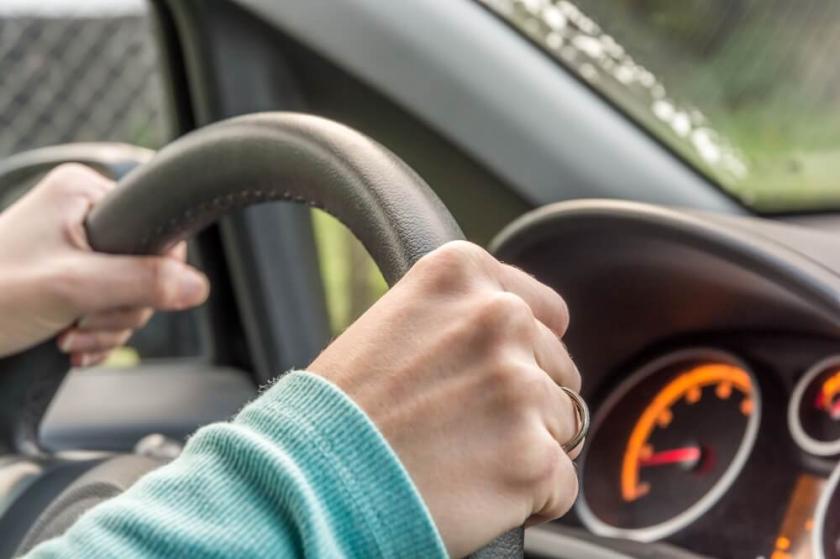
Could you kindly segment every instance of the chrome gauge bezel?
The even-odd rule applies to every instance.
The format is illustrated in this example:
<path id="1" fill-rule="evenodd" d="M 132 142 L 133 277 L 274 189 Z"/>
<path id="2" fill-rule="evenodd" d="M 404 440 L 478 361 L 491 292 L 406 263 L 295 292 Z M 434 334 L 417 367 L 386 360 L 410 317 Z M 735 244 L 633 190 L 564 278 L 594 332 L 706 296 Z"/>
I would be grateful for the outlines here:
<path id="1" fill-rule="evenodd" d="M 788 404 L 787 422 L 789 431 L 796 444 L 803 450 L 813 455 L 822 457 L 840 455 L 840 438 L 830 442 L 816 440 L 805 432 L 798 412 L 800 404 L 806 390 L 813 380 L 828 368 L 835 366 L 840 367 L 840 355 L 833 355 L 821 360 L 808 369 L 804 375 L 797 381 Z"/>
<path id="2" fill-rule="evenodd" d="M 593 442 L 604 420 L 626 394 L 645 379 L 665 368 L 683 361 L 704 360 L 728 363 L 741 368 L 749 374 L 753 388 L 753 412 L 748 422 L 744 437 L 730 465 L 715 485 L 699 500 L 681 513 L 661 523 L 641 528 L 623 528 L 611 525 L 598 518 L 587 503 L 583 482 L 580 486 L 580 493 L 575 509 L 578 516 L 586 528 L 595 534 L 607 537 L 628 539 L 646 543 L 657 541 L 670 536 L 683 529 L 696 521 L 718 503 L 727 492 L 743 469 L 755 445 L 761 420 L 762 402 L 761 394 L 754 372 L 740 359 L 731 353 L 714 348 L 698 347 L 673 351 L 659 357 L 644 365 L 617 386 L 597 409 L 589 438 Z M 588 444 L 580 458 L 580 470 L 585 476 L 585 464 Z"/>
<path id="3" fill-rule="evenodd" d="M 814 517 L 814 528 L 812 532 L 812 548 L 815 559 L 825 559 L 823 543 L 825 527 L 826 517 L 831 500 L 837 489 L 840 481 L 840 464 L 839 462 L 829 477 L 819 499 Z"/>

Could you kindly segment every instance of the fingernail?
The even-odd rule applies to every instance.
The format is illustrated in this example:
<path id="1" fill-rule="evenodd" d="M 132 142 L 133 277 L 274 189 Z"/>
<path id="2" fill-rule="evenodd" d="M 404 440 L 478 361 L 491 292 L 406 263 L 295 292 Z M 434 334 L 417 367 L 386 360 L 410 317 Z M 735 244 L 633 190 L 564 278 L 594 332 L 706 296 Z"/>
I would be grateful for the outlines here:
<path id="1" fill-rule="evenodd" d="M 59 348 L 64 352 L 69 354 L 72 350 L 75 339 L 75 335 L 71 333 L 67 333 L 59 339 Z"/>
<path id="2" fill-rule="evenodd" d="M 82 367 L 86 367 L 90 365 L 92 360 L 92 359 L 91 355 L 87 354 L 83 354 L 81 357 L 79 366 Z"/>
<path id="3" fill-rule="evenodd" d="M 189 269 L 181 275 L 180 282 L 180 301 L 183 306 L 192 306 L 201 303 L 207 295 L 208 289 L 208 282 L 204 275 L 193 270 Z"/>

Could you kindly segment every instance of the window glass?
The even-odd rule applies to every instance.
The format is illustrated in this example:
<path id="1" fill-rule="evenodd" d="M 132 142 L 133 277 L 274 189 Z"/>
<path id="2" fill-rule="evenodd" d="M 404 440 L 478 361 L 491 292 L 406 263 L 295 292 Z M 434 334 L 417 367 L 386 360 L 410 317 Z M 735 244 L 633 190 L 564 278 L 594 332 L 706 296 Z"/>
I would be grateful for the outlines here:
<path id="1" fill-rule="evenodd" d="M 840 3 L 835 0 L 681 0 L 478 0 L 523 33 L 738 199 L 761 211 L 840 208 L 840 71 L 837 66 L 837 54 L 840 50 Z"/>
<path id="2" fill-rule="evenodd" d="M 387 289 L 387 285 L 374 262 L 360 242 L 339 222 L 331 216 L 320 210 L 312 210 L 314 231 L 324 286 L 328 313 L 333 334 L 339 334 L 374 303 Z"/>
<path id="3" fill-rule="evenodd" d="M 114 141 L 156 148 L 165 141 L 165 126 L 160 72 L 146 4 L 138 0 L 3 0 L 0 6 L 0 158 L 30 149 L 69 142 Z M 199 355 L 201 347 L 196 312 L 159 314 L 122 349 L 114 352 L 110 364 L 131 365 L 143 359 Z M 0 192 L 0 211 L 29 186 L 22 185 L 7 192 Z"/>

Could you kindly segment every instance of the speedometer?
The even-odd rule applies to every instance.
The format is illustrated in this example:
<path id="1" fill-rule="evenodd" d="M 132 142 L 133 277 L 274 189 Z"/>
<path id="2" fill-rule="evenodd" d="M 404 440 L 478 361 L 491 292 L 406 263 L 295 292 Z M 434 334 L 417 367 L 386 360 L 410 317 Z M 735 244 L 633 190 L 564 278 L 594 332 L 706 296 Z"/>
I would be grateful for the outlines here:
<path id="1" fill-rule="evenodd" d="M 738 359 L 726 353 L 714 350 L 699 349 L 676 352 L 654 361 L 634 374 L 617 388 L 598 410 L 582 461 L 582 481 L 578 512 L 588 529 L 603 535 L 649 541 L 666 537 L 694 521 L 717 502 L 740 472 L 754 444 L 760 419 L 760 398 L 751 373 Z"/>

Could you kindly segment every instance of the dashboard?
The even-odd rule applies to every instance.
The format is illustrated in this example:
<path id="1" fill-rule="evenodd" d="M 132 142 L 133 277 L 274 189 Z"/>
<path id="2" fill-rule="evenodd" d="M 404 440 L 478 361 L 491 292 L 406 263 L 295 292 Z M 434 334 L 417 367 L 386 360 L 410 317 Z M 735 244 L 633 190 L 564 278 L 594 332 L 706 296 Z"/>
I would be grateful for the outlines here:
<path id="1" fill-rule="evenodd" d="M 770 559 L 840 557 L 840 310 L 840 242 L 829 233 L 757 219 L 704 215 L 627 202 L 577 200 L 540 209 L 511 224 L 494 242 L 494 251 L 501 259 L 522 268 L 559 291 L 568 302 L 573 320 L 566 341 L 584 377 L 584 395 L 593 411 L 593 425 L 578 464 L 581 491 L 574 511 L 550 527 L 530 530 L 529 556 L 567 557 L 561 541 L 545 537 L 550 534 L 576 535 L 596 546 L 574 557 L 721 557 Z"/>
<path id="2" fill-rule="evenodd" d="M 827 444 L 816 453 L 813 442 L 837 444 L 840 361 L 836 342 L 765 333 L 732 334 L 700 337 L 698 346 L 678 345 L 638 364 L 627 378 L 611 380 L 593 400 L 597 416 L 581 463 L 581 494 L 575 513 L 579 524 L 596 534 L 646 542 L 664 540 L 711 557 L 813 557 L 813 536 L 820 498 L 837 459 Z"/>

